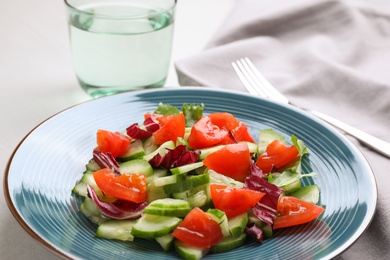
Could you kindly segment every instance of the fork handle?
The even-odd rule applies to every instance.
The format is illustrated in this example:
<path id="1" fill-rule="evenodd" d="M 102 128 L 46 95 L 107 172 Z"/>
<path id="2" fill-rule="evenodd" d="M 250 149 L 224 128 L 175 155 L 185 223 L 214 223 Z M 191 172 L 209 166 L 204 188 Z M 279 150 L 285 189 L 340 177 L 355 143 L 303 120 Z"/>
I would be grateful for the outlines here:
<path id="1" fill-rule="evenodd" d="M 389 158 L 390 158 L 390 144 L 367 133 L 353 127 L 324 114 L 321 113 L 317 111 L 310 110 L 309 112 L 319 118 L 323 120 L 345 132 L 345 133 L 354 137 L 371 148 L 375 150 L 385 156 Z"/>

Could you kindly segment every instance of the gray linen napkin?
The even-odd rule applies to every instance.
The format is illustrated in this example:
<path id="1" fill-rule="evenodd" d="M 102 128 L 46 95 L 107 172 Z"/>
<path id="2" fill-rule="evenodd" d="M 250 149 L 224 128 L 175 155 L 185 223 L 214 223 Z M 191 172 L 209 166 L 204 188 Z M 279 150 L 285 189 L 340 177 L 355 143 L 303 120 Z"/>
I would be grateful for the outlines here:
<path id="1" fill-rule="evenodd" d="M 231 66 L 231 62 L 241 57 L 249 57 L 268 80 L 294 103 L 300 106 L 321 111 L 385 140 L 390 142 L 390 1 L 302 0 L 240 0 L 236 5 L 220 29 L 202 52 L 193 56 L 175 62 L 180 86 L 205 86 L 246 91 L 237 77 Z M 356 243 L 339 257 L 339 259 L 388 259 L 390 255 L 390 160 L 370 150 L 351 138 L 367 159 L 374 171 L 378 185 L 379 195 L 376 215 L 370 227 Z"/>

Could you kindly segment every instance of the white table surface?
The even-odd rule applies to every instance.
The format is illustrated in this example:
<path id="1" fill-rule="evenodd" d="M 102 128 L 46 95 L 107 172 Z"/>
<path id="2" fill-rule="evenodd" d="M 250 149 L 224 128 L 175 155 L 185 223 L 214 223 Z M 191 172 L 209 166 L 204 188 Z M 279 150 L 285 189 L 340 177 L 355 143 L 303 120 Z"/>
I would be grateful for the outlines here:
<path id="1" fill-rule="evenodd" d="M 9 159 L 14 149 L 26 134 L 45 119 L 69 107 L 91 99 L 79 86 L 72 68 L 64 3 L 60 0 L 36 0 L 32 1 L 20 0 L 7 1 L 3 0 L 0 4 L 0 105 L 0 172 L 2 179 Z M 174 42 L 172 62 L 166 86 L 178 86 L 176 75 L 173 65 L 174 61 L 200 52 L 213 34 L 219 28 L 233 6 L 236 0 L 180 0 L 177 6 Z M 36 241 L 19 225 L 10 212 L 4 198 L 4 188 L 1 184 L 0 207 L 0 259 L 57 259 L 55 255 Z"/>

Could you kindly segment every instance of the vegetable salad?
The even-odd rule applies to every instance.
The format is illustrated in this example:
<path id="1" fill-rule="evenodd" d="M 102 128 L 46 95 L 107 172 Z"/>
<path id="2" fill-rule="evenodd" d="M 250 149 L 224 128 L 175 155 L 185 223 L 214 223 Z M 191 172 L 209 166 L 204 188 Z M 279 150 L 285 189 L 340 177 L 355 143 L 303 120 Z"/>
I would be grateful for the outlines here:
<path id="1" fill-rule="evenodd" d="M 320 192 L 317 185 L 301 187 L 301 178 L 314 176 L 314 173 L 302 173 L 300 160 L 308 154 L 308 150 L 302 141 L 293 135 L 287 141 L 283 136 L 271 129 L 261 129 L 256 140 L 252 137 L 247 125 L 231 114 L 224 112 L 215 112 L 205 115 L 203 104 L 184 104 L 180 109 L 170 105 L 160 103 L 155 111 L 145 114 L 143 122 L 134 122 L 121 132 L 98 129 L 96 135 L 96 146 L 92 151 L 92 156 L 81 179 L 73 189 L 73 193 L 83 198 L 83 202 L 80 206 L 81 213 L 97 225 L 96 238 L 130 241 L 137 239 L 155 240 L 164 251 L 174 250 L 182 259 L 199 259 L 208 254 L 214 254 L 231 250 L 240 246 L 248 240 L 254 240 L 260 245 L 266 239 L 272 237 L 274 230 L 307 223 L 319 217 L 325 209 L 318 205 Z"/>

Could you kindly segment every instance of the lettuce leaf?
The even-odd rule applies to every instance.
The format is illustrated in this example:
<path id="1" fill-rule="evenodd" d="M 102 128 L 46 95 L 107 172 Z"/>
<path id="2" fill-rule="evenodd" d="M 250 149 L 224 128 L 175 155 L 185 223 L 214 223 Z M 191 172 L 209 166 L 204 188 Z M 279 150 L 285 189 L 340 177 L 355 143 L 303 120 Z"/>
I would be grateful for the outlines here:
<path id="1" fill-rule="evenodd" d="M 161 102 L 160 102 L 157 107 L 155 111 L 154 112 L 155 114 L 168 115 L 176 115 L 180 114 L 181 111 L 175 107 L 169 104 L 165 104 Z"/>
<path id="2" fill-rule="evenodd" d="M 188 104 L 184 103 L 182 107 L 182 111 L 184 114 L 186 123 L 186 127 L 192 127 L 203 115 L 204 105 L 203 103 L 199 105 L 193 104 Z"/>

